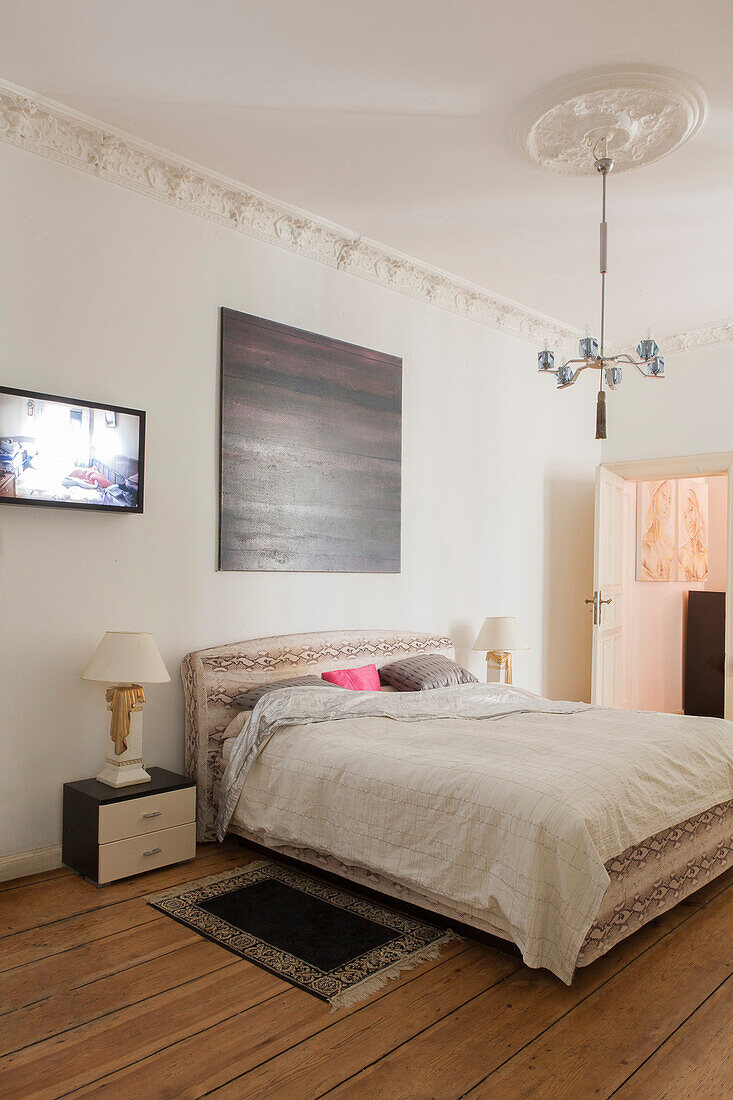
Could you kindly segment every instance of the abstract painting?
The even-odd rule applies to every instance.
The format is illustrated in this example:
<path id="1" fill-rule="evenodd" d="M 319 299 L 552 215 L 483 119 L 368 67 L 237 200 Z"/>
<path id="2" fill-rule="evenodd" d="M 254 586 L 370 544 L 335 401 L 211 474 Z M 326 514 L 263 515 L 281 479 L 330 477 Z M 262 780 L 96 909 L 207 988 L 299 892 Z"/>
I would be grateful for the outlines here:
<path id="1" fill-rule="evenodd" d="M 705 478 L 692 478 L 642 482 L 637 485 L 637 580 L 695 582 L 707 580 L 709 572 L 707 535 L 708 513 L 708 487 Z"/>
<path id="2" fill-rule="evenodd" d="M 223 570 L 399 573 L 400 569 L 401 523 L 401 393 L 402 359 L 224 308 L 221 314 L 221 375 L 219 568 Z"/>

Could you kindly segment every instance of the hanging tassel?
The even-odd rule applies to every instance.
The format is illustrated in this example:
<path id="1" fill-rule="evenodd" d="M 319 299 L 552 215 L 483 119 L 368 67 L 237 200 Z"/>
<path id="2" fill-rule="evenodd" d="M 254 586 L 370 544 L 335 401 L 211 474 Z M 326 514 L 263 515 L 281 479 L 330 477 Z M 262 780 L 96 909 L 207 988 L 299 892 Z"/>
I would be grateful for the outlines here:
<path id="1" fill-rule="evenodd" d="M 607 438 L 606 401 L 606 392 L 600 389 L 597 396 L 596 415 L 596 431 L 595 438 L 598 440 L 603 440 Z"/>

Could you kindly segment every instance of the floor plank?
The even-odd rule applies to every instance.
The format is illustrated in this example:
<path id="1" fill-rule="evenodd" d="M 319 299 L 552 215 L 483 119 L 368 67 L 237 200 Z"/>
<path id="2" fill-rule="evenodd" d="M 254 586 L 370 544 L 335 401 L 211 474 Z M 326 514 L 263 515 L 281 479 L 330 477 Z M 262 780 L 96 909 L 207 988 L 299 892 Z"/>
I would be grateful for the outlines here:
<path id="1" fill-rule="evenodd" d="M 170 951 L 161 950 L 156 957 L 136 965 L 134 954 L 128 966 L 109 975 L 91 980 L 77 988 L 67 989 L 0 1017 L 0 1055 L 4 1055 L 77 1028 L 80 1021 L 90 1022 L 103 1017 L 107 1019 L 120 1009 L 155 997 L 161 993 L 232 965 L 232 955 L 224 949 L 201 938 L 194 933 L 195 938 Z"/>
<path id="2" fill-rule="evenodd" d="M 69 868 L 63 866 L 57 868 L 35 873 L 31 875 L 0 881 L 0 894 L 9 890 L 17 890 L 37 883 L 67 876 L 73 874 Z"/>
<path id="3" fill-rule="evenodd" d="M 276 996 L 282 991 L 283 983 L 265 971 L 241 960 L 237 960 L 190 981 L 182 972 L 175 987 L 76 1027 L 55 1037 L 33 1045 L 0 1059 L 0 1094 L 20 1098 L 30 1097 L 53 1098 L 79 1088 L 90 1080 L 106 1075 L 203 1029 L 212 1028 L 247 1008 Z M 309 994 L 294 991 L 311 1002 Z"/>
<path id="4" fill-rule="evenodd" d="M 535 1097 L 641 1100 L 733 1099 L 732 949 L 733 872 L 729 872 L 577 974 L 571 987 L 486 944 L 458 941 L 446 944 L 440 957 L 400 976 L 367 1001 L 333 1014 L 327 1005 L 166 918 L 146 903 L 146 894 L 248 863 L 255 856 L 232 840 L 224 846 L 202 846 L 195 861 L 98 890 L 74 876 L 46 872 L 0 892 L 0 968 L 0 1098 L 95 1096 L 157 1098 L 214 1096 L 219 1100 L 315 1100 L 320 1096 L 434 1100 Z"/>
<path id="5" fill-rule="evenodd" d="M 189 944 L 200 942 L 200 936 L 179 924 L 174 930 L 168 918 L 151 911 L 153 919 L 137 927 L 121 929 L 113 938 L 108 937 L 83 943 L 58 955 L 52 955 L 31 963 L 0 973 L 0 1021 L 6 1014 L 41 1001 L 67 996 L 72 990 Z"/>
<path id="6" fill-rule="evenodd" d="M 467 1095 L 476 1100 L 502 1095 L 540 1099 L 545 1097 L 610 1096 L 730 974 L 732 962 L 733 890 L 729 889 L 695 914 L 695 919 L 671 932 L 651 948 L 644 959 L 643 985 L 633 967 L 624 970 L 539 1037 Z"/>
<path id="7" fill-rule="evenodd" d="M 272 1096 L 277 1092 L 298 1097 L 319 1096 L 333 1080 L 308 1063 L 308 1051 L 304 1039 L 327 1032 L 329 1049 L 338 1053 L 339 1068 L 347 1057 L 360 1067 L 373 1045 L 388 1042 L 396 1029 L 408 1036 L 478 992 L 496 983 L 521 965 L 516 958 L 487 947 L 472 945 L 446 945 L 439 959 L 423 964 L 418 970 L 404 972 L 401 982 L 391 983 L 369 1002 L 333 1015 L 325 1004 L 316 1011 L 312 998 L 295 1000 L 287 991 L 278 1001 L 277 1021 L 268 1005 L 256 1006 L 218 1031 L 216 1059 L 212 1060 L 206 1043 L 196 1036 L 172 1050 L 116 1075 L 107 1082 L 112 1094 L 143 1097 L 151 1077 L 165 1080 L 177 1096 L 199 1097 L 227 1081 L 232 1083 L 216 1096 L 241 1097 Z M 276 1056 L 298 1044 L 296 1058 L 282 1061 Z M 243 1077 L 248 1068 L 267 1063 L 260 1075 Z M 248 1035 L 248 1049 L 242 1050 L 241 1034 Z M 384 1003 L 388 996 L 389 1011 L 385 1014 Z"/>
<path id="8" fill-rule="evenodd" d="M 239 859 L 244 864 L 251 858 L 244 849 L 232 845 L 223 850 L 204 845 L 196 861 L 176 865 L 159 872 L 152 872 L 119 881 L 103 887 L 93 886 L 77 875 L 64 876 L 49 882 L 32 883 L 20 891 L 8 891 L 0 894 L 0 944 L 8 937 L 29 929 L 40 927 L 74 915 L 104 908 L 124 900 L 143 896 L 153 890 L 160 890 L 212 872 L 229 860 Z M 197 871 L 192 874 L 194 865 Z"/>
<path id="9" fill-rule="evenodd" d="M 138 882 L 133 896 L 115 896 L 108 892 L 113 888 L 98 888 L 75 876 L 71 876 L 81 889 L 76 892 L 79 908 L 70 914 L 66 911 L 66 890 L 59 900 L 59 910 L 54 909 L 57 886 L 48 884 L 49 895 L 45 903 L 50 917 L 39 925 L 0 935 L 0 973 L 53 955 L 60 954 L 76 946 L 152 920 L 158 917 L 145 902 L 146 895 L 162 889 L 246 864 L 253 857 L 237 843 L 229 842 L 222 847 L 202 846 L 195 861 L 160 871 L 149 872 L 127 882 Z"/>
<path id="10" fill-rule="evenodd" d="M 729 976 L 718 988 L 626 1082 L 613 1096 L 619 1100 L 689 1100 L 693 1097 L 725 1099 L 733 1096 L 733 977 Z"/>
<path id="11" fill-rule="evenodd" d="M 656 947 L 679 934 L 679 955 L 684 955 L 690 939 L 688 925 L 699 920 L 708 910 L 675 910 L 644 928 L 590 966 L 577 972 L 572 986 L 566 986 L 549 973 L 523 967 L 500 986 L 483 994 L 384 1058 L 374 1063 L 328 1095 L 343 1097 L 460 1097 L 507 1063 L 538 1037 L 540 1045 L 548 1028 L 562 1020 L 575 1021 L 577 1013 L 590 995 L 596 993 L 597 1005 L 602 1006 L 611 979 L 620 974 L 629 974 L 633 986 L 647 970 L 649 957 Z M 509 1068 L 494 1085 L 494 1076 L 488 1077 L 486 1095 L 505 1098 L 526 1095 L 518 1090 Z M 577 1098 L 596 1094 L 579 1089 L 574 1092 L 551 1092 L 547 1095 Z M 711 923 L 723 940 L 725 921 L 716 910 Z M 544 1096 L 536 1075 L 527 1096 Z M 582 1061 L 587 1037 L 577 1045 Z M 733 890 L 722 896 L 733 904 Z M 722 899 L 711 902 L 710 907 L 726 904 Z M 572 1045 L 574 1031 L 571 1023 L 568 1041 Z"/>
<path id="12" fill-rule="evenodd" d="M 157 915 L 142 899 L 136 898 L 103 909 L 88 911 L 36 928 L 28 929 L 0 941 L 0 974 L 31 965 L 40 960 L 53 958 L 84 944 L 114 936 L 123 931 L 142 926 L 156 919 Z"/>

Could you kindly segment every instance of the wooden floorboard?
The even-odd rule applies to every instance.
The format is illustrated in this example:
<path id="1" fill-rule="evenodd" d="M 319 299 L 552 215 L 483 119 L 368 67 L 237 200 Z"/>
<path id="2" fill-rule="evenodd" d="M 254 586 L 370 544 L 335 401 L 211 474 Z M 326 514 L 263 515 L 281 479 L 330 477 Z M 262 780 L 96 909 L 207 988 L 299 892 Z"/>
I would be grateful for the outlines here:
<path id="1" fill-rule="evenodd" d="M 40 882 L 72 875 L 73 871 L 65 867 L 60 867 L 17 878 L 0 881 L 0 893 L 10 890 L 18 890 L 30 885 Z"/>
<path id="2" fill-rule="evenodd" d="M 401 975 L 364 1003 L 333 1013 L 328 1006 L 151 909 L 145 895 L 248 862 L 251 853 L 233 841 L 223 846 L 202 846 L 195 861 L 98 889 L 64 872 L 32 876 L 0 892 L 0 1098 L 94 1096 L 131 1098 L 196 1097 L 316 1100 L 321 1096 L 432 1100 L 530 1097 L 669 1100 L 697 1097 L 733 1098 L 733 873 L 726 874 L 577 974 L 571 987 L 489 945 L 460 940 L 447 944 L 439 957 Z"/>
<path id="3" fill-rule="evenodd" d="M 723 1098 L 733 1095 L 733 977 L 728 976 L 716 990 L 625 1082 L 613 1095 L 620 1100 L 648 1100 L 652 1097 L 662 1100 L 688 1100 L 692 1097 L 701 1098 Z"/>

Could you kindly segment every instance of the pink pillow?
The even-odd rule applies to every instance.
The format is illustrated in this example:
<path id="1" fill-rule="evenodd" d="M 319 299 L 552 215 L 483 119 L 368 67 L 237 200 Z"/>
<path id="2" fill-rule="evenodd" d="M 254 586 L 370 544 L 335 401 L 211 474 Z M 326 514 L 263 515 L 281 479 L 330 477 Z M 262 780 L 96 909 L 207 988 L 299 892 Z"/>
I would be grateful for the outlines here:
<path id="1" fill-rule="evenodd" d="M 356 691 L 379 691 L 381 686 L 378 672 L 374 663 L 360 668 L 339 670 L 322 673 L 322 679 L 341 687 Z"/>

